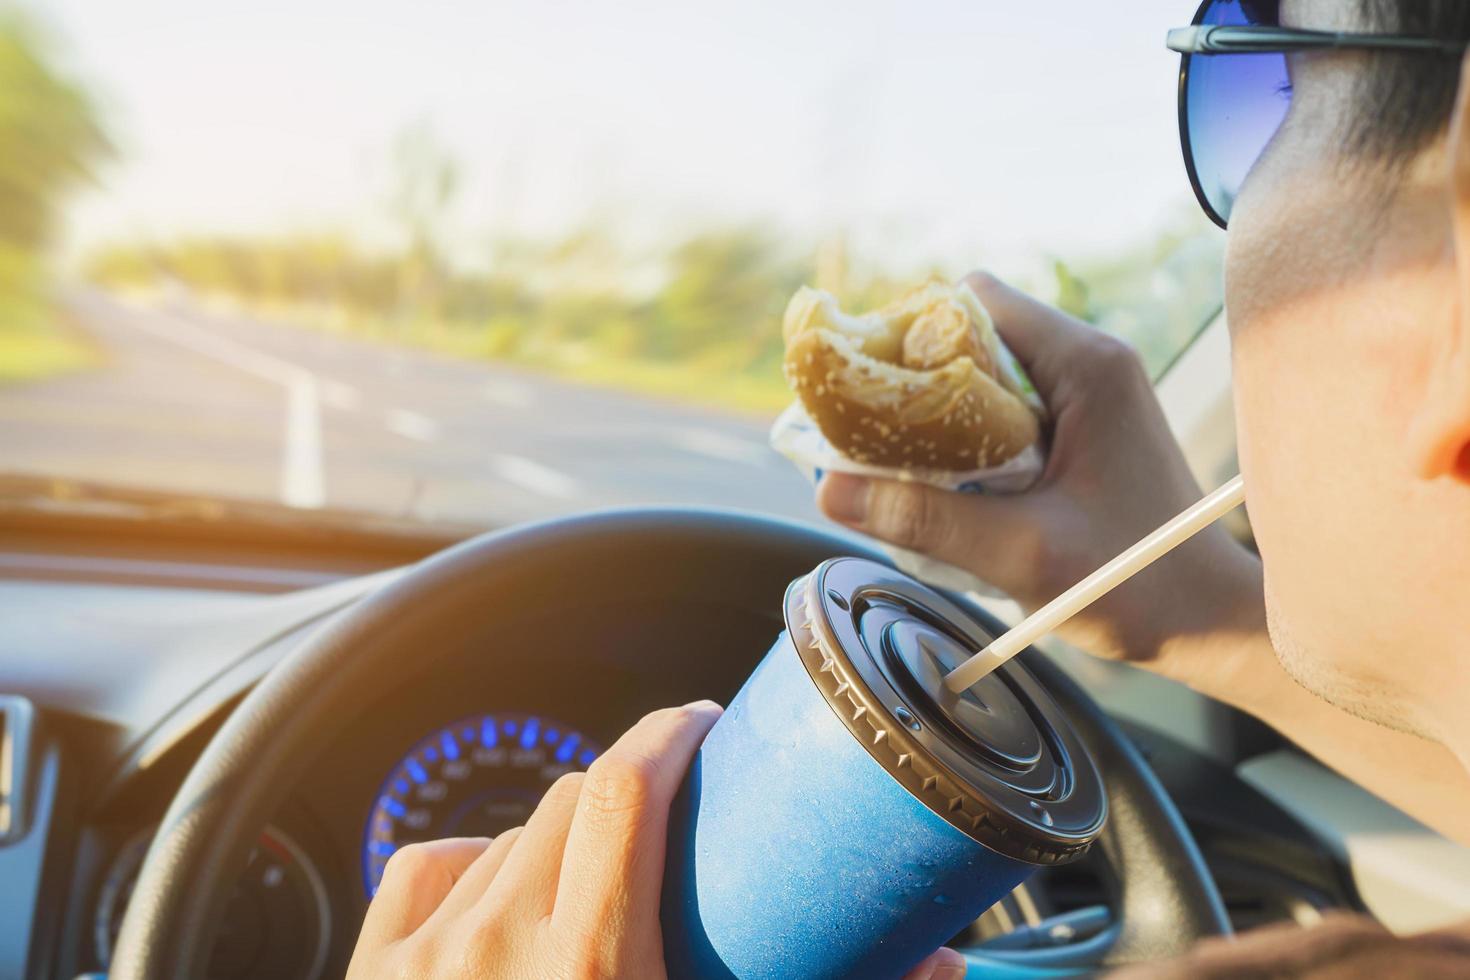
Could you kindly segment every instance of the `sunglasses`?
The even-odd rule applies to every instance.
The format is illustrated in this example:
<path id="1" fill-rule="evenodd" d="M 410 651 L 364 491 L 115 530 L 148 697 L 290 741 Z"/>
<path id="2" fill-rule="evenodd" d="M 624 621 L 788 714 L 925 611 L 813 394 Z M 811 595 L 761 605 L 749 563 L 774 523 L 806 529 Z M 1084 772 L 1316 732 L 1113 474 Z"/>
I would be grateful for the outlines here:
<path id="1" fill-rule="evenodd" d="M 1224 229 L 1241 186 L 1285 119 L 1293 96 L 1286 56 L 1292 52 L 1334 49 L 1406 51 L 1443 56 L 1463 56 L 1467 42 L 1436 38 L 1299 30 L 1278 25 L 1279 0 L 1205 0 L 1190 26 L 1169 31 L 1167 47 L 1181 54 L 1178 115 L 1183 157 L 1196 197 L 1210 219 Z"/>

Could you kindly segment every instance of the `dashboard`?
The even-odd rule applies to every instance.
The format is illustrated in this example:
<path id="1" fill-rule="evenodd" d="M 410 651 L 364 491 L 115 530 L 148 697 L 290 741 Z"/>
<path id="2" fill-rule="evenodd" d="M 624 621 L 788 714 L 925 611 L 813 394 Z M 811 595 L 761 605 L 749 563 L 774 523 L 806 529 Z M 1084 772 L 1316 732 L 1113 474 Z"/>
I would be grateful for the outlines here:
<path id="1" fill-rule="evenodd" d="M 361 704 L 315 752 L 242 868 L 213 947 L 211 977 L 314 977 L 342 975 L 370 898 L 393 851 L 409 843 L 451 835 L 490 836 L 524 822 L 547 786 L 565 772 L 583 769 L 617 736 L 650 709 L 706 697 L 727 701 L 782 628 L 776 600 L 760 615 L 733 601 L 664 602 L 621 598 L 539 618 L 504 621 L 453 639 L 431 669 L 377 703 Z M 156 562 L 131 577 L 127 563 L 114 558 L 103 565 L 106 575 L 56 574 L 55 562 L 12 562 L 0 583 L 0 691 L 25 696 L 34 706 L 60 775 L 44 806 L 32 805 L 30 838 L 43 837 L 28 889 L 0 888 L 0 958 L 6 955 L 5 932 L 16 949 L 0 962 L 0 976 L 72 977 L 106 971 L 141 861 L 173 794 L 213 733 L 263 673 L 363 595 L 394 580 L 398 571 L 346 576 L 309 588 L 270 590 L 187 586 L 187 568 L 160 584 Z M 7 872 L 24 848 L 0 846 L 0 880 Z M 28 915 L 7 914 L 24 902 Z"/>
<path id="2" fill-rule="evenodd" d="M 211 977 L 312 977 L 343 974 L 367 904 L 393 851 L 411 842 L 449 835 L 492 835 L 524 821 L 546 787 L 564 772 L 582 768 L 646 711 L 707 696 L 726 703 L 781 629 L 778 604 L 785 575 L 768 580 L 735 570 L 743 597 L 697 588 L 678 602 L 624 595 L 590 599 L 568 584 L 569 604 L 551 613 L 506 618 L 446 639 L 429 667 L 376 702 L 358 704 L 311 753 L 246 861 L 213 942 Z M 215 730 L 267 671 L 361 598 L 403 574 L 395 568 L 334 570 L 327 559 L 310 572 L 210 554 L 68 556 L 64 562 L 41 541 L 26 549 L 0 549 L 0 693 L 24 697 L 35 709 L 32 770 L 19 829 L 0 849 L 0 977 L 68 977 L 105 972 L 141 859 L 173 795 Z M 1134 671 L 1080 662 L 1069 667 L 1136 738 L 1192 825 L 1239 929 L 1280 920 L 1308 921 L 1329 907 L 1362 907 L 1345 862 L 1293 815 L 1235 773 L 1238 762 L 1288 750 L 1276 737 L 1216 704 L 1186 706 L 1187 691 L 1136 690 Z M 1085 863 L 1043 872 L 976 922 L 965 939 L 994 945 L 1046 943 L 1047 925 L 1063 917 L 1071 938 L 1104 922 L 1115 895 L 1101 868 Z M 1136 724 L 1128 705 L 1139 701 L 1177 713 L 1166 729 Z M 586 571 L 605 582 L 623 569 L 604 560 Z"/>
<path id="3" fill-rule="evenodd" d="M 634 618 L 625 608 L 600 617 L 612 635 L 591 658 L 577 655 L 587 644 L 579 623 L 507 624 L 497 637 L 466 637 L 463 651 L 417 685 L 380 704 L 366 705 L 340 736 L 326 744 L 265 832 L 230 904 L 216 948 L 214 977 L 310 977 L 342 975 L 366 907 L 392 852 L 408 843 L 448 836 L 491 836 L 525 822 L 546 788 L 565 772 L 583 769 L 646 709 L 694 699 L 698 679 L 677 683 L 633 666 L 644 646 L 669 645 L 666 630 L 678 629 L 689 611 L 645 610 Z M 108 870 L 97 880 L 85 969 L 105 970 L 131 882 L 168 796 L 160 793 L 146 821 L 128 820 L 107 829 Z M 177 784 L 196 751 L 192 745 L 175 748 L 178 758 L 155 778 L 163 785 Z M 634 619 L 667 621 L 652 631 L 637 630 Z M 742 632 L 773 635 L 768 622 Z M 573 664 L 578 667 L 576 685 L 567 684 Z M 734 692 L 727 683 L 717 686 L 725 698 Z"/>
<path id="4" fill-rule="evenodd" d="M 452 674 L 422 691 L 421 709 L 395 712 L 391 704 L 366 713 L 331 747 L 260 836 L 227 906 L 212 961 L 211 977 L 318 977 L 340 973 L 369 899 L 376 891 L 389 856 L 406 844 L 452 836 L 493 836 L 525 822 L 547 787 L 564 773 L 586 768 L 620 720 L 591 710 L 583 727 L 567 724 L 547 713 L 516 710 L 518 699 L 494 698 L 493 711 L 480 710 L 477 693 L 457 683 Z M 104 971 L 108 966 L 131 890 L 157 824 L 126 821 L 104 829 L 105 870 L 96 880 L 85 969 Z"/>

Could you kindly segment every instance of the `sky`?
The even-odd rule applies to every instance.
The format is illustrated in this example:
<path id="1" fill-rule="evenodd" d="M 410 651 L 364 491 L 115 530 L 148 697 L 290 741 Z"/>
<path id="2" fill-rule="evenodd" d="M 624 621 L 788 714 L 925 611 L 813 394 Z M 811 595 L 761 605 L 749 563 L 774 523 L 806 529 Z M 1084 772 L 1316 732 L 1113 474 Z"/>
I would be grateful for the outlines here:
<path id="1" fill-rule="evenodd" d="M 119 155 L 69 213 L 67 250 L 74 255 L 105 241 L 206 232 L 274 232 L 344 228 L 367 241 L 390 241 L 391 146 L 406 126 L 428 126 L 459 161 L 464 176 L 449 235 L 469 265 L 499 237 L 557 237 L 592 221 L 631 242 L 664 240 L 708 222 L 758 223 L 801 242 L 841 230 L 859 253 L 889 265 L 1013 268 L 1052 255 L 1097 254 L 1140 240 L 1193 207 L 1179 153 L 1175 117 L 1177 58 L 1162 47 L 1167 28 L 1189 21 L 1193 3 L 1132 0 L 1104 6 L 1079 0 L 752 0 L 716 4 L 693 0 L 416 0 L 252 0 L 26 0 L 56 35 L 69 66 L 97 89 Z"/>

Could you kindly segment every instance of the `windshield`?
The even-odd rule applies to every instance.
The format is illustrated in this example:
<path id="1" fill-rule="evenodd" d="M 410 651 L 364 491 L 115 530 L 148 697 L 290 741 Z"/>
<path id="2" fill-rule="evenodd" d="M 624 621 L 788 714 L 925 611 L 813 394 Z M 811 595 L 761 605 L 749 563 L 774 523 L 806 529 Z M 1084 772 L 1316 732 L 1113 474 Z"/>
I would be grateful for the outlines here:
<path id="1" fill-rule="evenodd" d="M 950 278 L 982 266 L 1134 343 L 1157 374 L 1218 309 L 1221 238 L 1197 213 L 1179 160 L 1174 105 L 1177 63 L 1161 42 L 1179 12 L 1170 5 L 1119 4 L 1104 17 L 1082 4 L 755 2 L 717 9 L 670 0 L 630 3 L 387 4 L 308 0 L 296 4 L 36 1 L 0 9 L 0 467 L 10 472 L 443 521 L 496 524 L 600 506 L 659 503 L 727 505 L 813 519 L 810 486 L 766 441 L 772 419 L 792 398 L 781 376 L 780 311 L 800 284 L 820 285 L 860 309 L 936 273 Z"/>

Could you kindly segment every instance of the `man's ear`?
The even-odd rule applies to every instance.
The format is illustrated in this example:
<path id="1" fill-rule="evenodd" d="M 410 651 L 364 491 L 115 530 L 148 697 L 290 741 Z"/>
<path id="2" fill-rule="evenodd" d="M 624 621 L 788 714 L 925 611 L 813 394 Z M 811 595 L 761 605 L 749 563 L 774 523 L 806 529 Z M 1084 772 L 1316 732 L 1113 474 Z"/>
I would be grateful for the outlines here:
<path id="1" fill-rule="evenodd" d="M 1448 138 L 1448 188 L 1458 288 L 1453 318 L 1430 374 L 1429 385 L 1410 431 L 1410 446 L 1418 475 L 1426 479 L 1449 477 L 1470 485 L 1470 54 L 1463 60 L 1460 84 Z"/>

